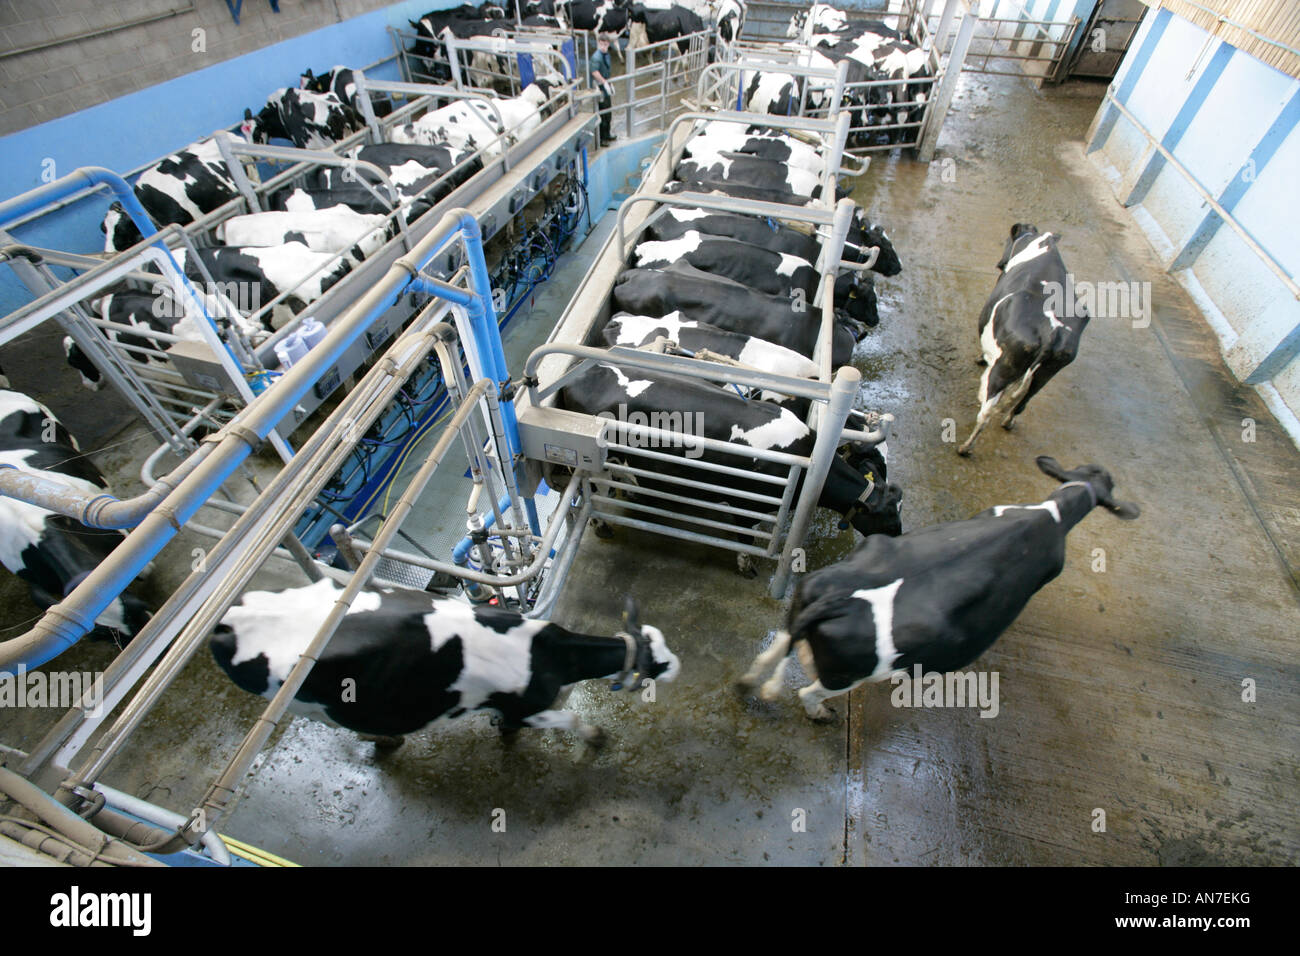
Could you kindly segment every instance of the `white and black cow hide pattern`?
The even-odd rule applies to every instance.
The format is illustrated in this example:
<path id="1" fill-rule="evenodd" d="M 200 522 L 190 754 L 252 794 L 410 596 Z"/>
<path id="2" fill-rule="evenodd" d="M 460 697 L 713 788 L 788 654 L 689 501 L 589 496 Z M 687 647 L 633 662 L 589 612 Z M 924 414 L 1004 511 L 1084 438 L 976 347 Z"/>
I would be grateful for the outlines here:
<path id="1" fill-rule="evenodd" d="M 560 406 L 589 415 L 629 420 L 636 414 L 648 421 L 661 420 L 664 414 L 699 423 L 695 436 L 802 456 L 810 454 L 817 435 L 795 413 L 773 402 L 748 400 L 732 389 L 665 373 L 620 369 L 602 364 L 591 366 L 561 390 Z M 879 450 L 854 447 L 847 455 L 834 457 L 817 503 L 837 512 L 861 534 L 901 534 L 900 512 L 901 490 L 885 481 L 885 463 Z M 659 444 L 657 452 L 683 458 L 683 466 L 656 458 L 655 471 L 671 476 L 699 479 L 699 471 L 686 464 L 685 454 L 690 451 L 689 436 L 679 450 Z M 735 467 L 741 459 L 696 445 L 699 460 Z M 756 494 L 771 495 L 771 484 L 728 477 L 729 486 Z M 786 476 L 789 468 L 754 458 L 745 465 L 756 473 Z M 642 487 L 680 494 L 680 486 L 638 475 L 637 482 Z M 726 493 L 696 492 L 706 498 L 726 502 Z M 737 498 L 731 504 L 745 506 L 747 501 Z"/>
<path id="2" fill-rule="evenodd" d="M 629 645 L 623 638 L 580 634 L 550 622 L 527 619 L 513 611 L 400 589 L 360 591 L 291 705 L 293 712 L 367 735 L 395 737 L 423 729 L 435 721 L 485 711 L 499 715 L 504 733 L 524 727 L 556 727 L 575 731 L 591 742 L 599 742 L 601 732 L 567 711 L 550 709 L 562 689 L 583 680 L 623 676 Z M 327 577 L 307 587 L 277 592 L 248 592 L 224 616 L 209 644 L 218 664 L 242 689 L 271 698 L 283 683 L 342 592 L 342 587 Z M 672 681 L 681 668 L 658 629 L 633 623 L 633 669 L 638 676 L 626 685 L 633 690 L 645 679 Z"/>
<path id="3" fill-rule="evenodd" d="M 214 140 L 202 140 L 165 157 L 139 175 L 133 187 L 135 194 L 156 225 L 188 224 L 217 209 L 240 194 Z M 114 201 L 101 226 L 106 235 L 105 252 L 122 251 L 141 241 L 141 233 L 120 204 Z"/>
<path id="4" fill-rule="evenodd" d="M 33 602 L 43 610 L 62 600 L 123 541 L 122 532 L 87 528 L 73 519 L 0 494 L 0 562 L 28 585 Z M 75 439 L 45 406 L 21 392 L 9 390 L 9 381 L 0 374 L 0 463 L 94 496 L 108 493 L 107 483 L 100 472 L 81 451 Z M 98 616 L 92 635 L 124 642 L 130 640 L 147 622 L 151 612 L 141 598 L 124 591 Z"/>
<path id="5" fill-rule="evenodd" d="M 280 88 L 269 96 L 266 104 L 256 116 L 246 109 L 242 130 L 253 143 L 268 143 L 273 139 L 287 140 L 299 149 L 327 149 L 335 143 L 364 128 L 364 121 L 360 114 L 332 92 L 318 93 L 298 88 Z"/>
<path id="6" fill-rule="evenodd" d="M 798 692 L 809 718 L 826 721 L 833 716 L 823 701 L 869 681 L 882 681 L 919 665 L 924 673 L 957 671 L 975 661 L 1015 620 L 1034 594 L 1063 571 L 1067 533 L 1099 504 L 1125 520 L 1139 517 L 1138 506 L 1114 500 L 1112 475 L 1096 464 L 1065 471 L 1053 458 L 1038 457 L 1039 470 L 1063 483 L 1041 504 L 996 506 L 963 521 L 939 523 L 896 538 L 873 536 L 862 542 L 848 558 L 799 578 L 785 627 L 739 682 L 741 689 L 752 689 L 775 664 L 776 672 L 763 686 L 762 695 L 771 701 L 781 692 L 789 652 L 795 651 L 811 683 Z"/>
<path id="7" fill-rule="evenodd" d="M 431 145 L 393 142 L 360 147 L 349 152 L 348 157 L 380 167 L 389 178 L 402 201 L 422 193 L 447 173 L 452 173 L 424 197 L 436 204 L 484 167 L 479 157 L 470 158 L 472 150 L 445 142 Z M 388 197 L 387 188 L 368 171 L 360 170 L 353 171 L 340 167 L 321 167 L 316 172 L 311 184 L 315 189 L 332 190 L 359 184 L 355 181 L 364 179 L 376 188 L 382 196 Z"/>
<path id="8" fill-rule="evenodd" d="M 239 247 L 271 247 L 297 241 L 315 253 L 346 254 L 353 260 L 358 262 L 372 255 L 382 247 L 389 236 L 389 225 L 385 216 L 377 214 L 368 215 L 357 213 L 343 204 L 324 209 L 299 212 L 275 211 L 262 212 L 233 217 L 219 225 L 217 231 L 218 238 L 227 245 Z"/>
<path id="9" fill-rule="evenodd" d="M 706 273 L 680 260 L 662 270 L 630 269 L 620 273 L 611 296 L 618 309 L 636 315 L 662 316 L 679 311 L 688 320 L 699 321 L 725 330 L 754 336 L 787 348 L 807 357 L 812 357 L 821 321 L 820 310 L 813 307 L 811 301 L 798 302 L 793 297 L 769 295 L 746 287 L 735 281 Z M 837 323 L 833 331 L 831 363 L 835 369 L 851 361 L 854 339 L 849 330 Z"/>
<path id="10" fill-rule="evenodd" d="M 324 74 L 315 75 L 310 68 L 301 73 L 300 87 L 314 93 L 332 93 L 344 103 L 362 115 L 355 79 L 354 71 L 346 66 L 336 65 Z M 372 109 L 376 117 L 386 117 L 394 108 L 393 103 L 385 97 L 376 97 L 372 96 Z"/>
<path id="11" fill-rule="evenodd" d="M 1070 303 L 1065 315 L 1058 316 L 1052 308 L 1053 289 L 1058 300 L 1071 285 L 1067 280 L 1067 271 L 1057 247 L 1058 237 L 1051 233 L 1040 233 L 1034 225 L 1014 223 L 998 266 L 1001 273 L 980 314 L 978 328 L 984 368 L 979 387 L 980 410 L 973 433 L 957 450 L 965 456 L 984 427 L 1002 404 L 1010 405 L 1002 424 L 1009 430 L 1032 397 L 1077 356 L 1082 333 L 1091 319 L 1083 302 Z"/>
<path id="12" fill-rule="evenodd" d="M 495 111 L 482 100 L 459 100 L 426 114 L 413 122 L 392 128 L 390 135 L 392 143 L 450 147 L 467 154 L 483 149 L 483 159 L 498 158 L 511 143 L 519 142 L 539 128 L 544 117 L 543 109 L 551 96 L 551 91 L 564 82 L 558 75 L 551 74 L 537 79 L 522 90 L 519 96 L 510 98 L 494 98 Z"/>
<path id="13" fill-rule="evenodd" d="M 785 163 L 740 153 L 711 154 L 707 163 L 688 159 L 681 160 L 674 171 L 674 180 L 664 185 L 664 192 L 672 194 L 683 191 L 716 192 L 732 196 L 788 205 L 803 206 L 822 196 L 822 177 Z M 838 199 L 842 191 L 836 189 Z"/>

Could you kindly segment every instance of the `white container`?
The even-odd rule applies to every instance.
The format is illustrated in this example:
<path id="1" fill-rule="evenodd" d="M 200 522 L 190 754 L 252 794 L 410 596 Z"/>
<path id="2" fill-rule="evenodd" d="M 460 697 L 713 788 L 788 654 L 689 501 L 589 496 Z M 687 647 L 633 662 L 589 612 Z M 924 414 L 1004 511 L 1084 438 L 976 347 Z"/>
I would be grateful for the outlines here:
<path id="1" fill-rule="evenodd" d="M 306 356 L 308 352 L 308 347 L 297 331 L 275 345 L 275 352 L 282 365 L 286 370 Z"/>
<path id="2" fill-rule="evenodd" d="M 301 323 L 297 333 L 308 349 L 315 347 L 326 335 L 328 330 L 323 324 L 314 319 L 314 317 L 308 316 Z"/>

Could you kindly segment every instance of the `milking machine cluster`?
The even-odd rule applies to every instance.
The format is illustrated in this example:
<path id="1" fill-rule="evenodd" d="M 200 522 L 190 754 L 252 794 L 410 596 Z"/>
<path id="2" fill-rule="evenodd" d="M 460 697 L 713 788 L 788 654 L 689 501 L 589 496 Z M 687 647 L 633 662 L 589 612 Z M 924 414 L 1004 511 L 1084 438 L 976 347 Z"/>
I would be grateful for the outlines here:
<path id="1" fill-rule="evenodd" d="M 430 356 L 394 401 L 359 440 L 352 453 L 297 524 L 296 534 L 323 561 L 339 560 L 328 530 L 338 521 L 349 525 L 370 515 L 382 516 L 386 511 L 387 492 L 409 460 L 416 444 L 452 413 L 436 358 Z M 575 171 L 561 177 L 522 211 L 512 228 L 503 229 L 492 246 L 494 266 L 489 271 L 499 326 L 504 329 L 529 301 L 535 289 L 551 277 L 559 256 L 591 227 L 585 185 Z M 499 535 L 491 533 L 493 514 L 481 515 L 471 506 L 465 538 L 454 549 L 453 560 L 460 565 L 489 573 L 510 574 L 511 570 L 503 565 L 507 550 Z M 483 602 L 499 599 L 493 588 L 466 581 L 465 592 L 472 601 Z"/>

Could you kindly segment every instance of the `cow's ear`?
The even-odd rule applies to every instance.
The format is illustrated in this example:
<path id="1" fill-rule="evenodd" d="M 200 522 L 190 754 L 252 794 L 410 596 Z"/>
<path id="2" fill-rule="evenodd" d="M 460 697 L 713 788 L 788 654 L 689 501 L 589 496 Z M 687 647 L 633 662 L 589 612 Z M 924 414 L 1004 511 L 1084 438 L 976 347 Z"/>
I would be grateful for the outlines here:
<path id="1" fill-rule="evenodd" d="M 245 108 L 244 113 L 244 120 L 249 121 L 253 119 L 253 115 L 250 108 Z"/>
<path id="2" fill-rule="evenodd" d="M 1053 458 L 1049 456 L 1037 456 L 1036 463 L 1039 469 L 1045 474 L 1057 480 L 1064 482 L 1070 480 L 1061 465 Z"/>

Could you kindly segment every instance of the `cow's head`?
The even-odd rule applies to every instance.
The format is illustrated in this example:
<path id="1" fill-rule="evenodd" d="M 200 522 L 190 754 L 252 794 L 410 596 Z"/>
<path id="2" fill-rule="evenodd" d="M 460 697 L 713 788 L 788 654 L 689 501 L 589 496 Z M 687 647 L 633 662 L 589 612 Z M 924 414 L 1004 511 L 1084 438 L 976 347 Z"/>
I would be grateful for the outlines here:
<path id="1" fill-rule="evenodd" d="M 846 252 L 856 253 L 856 259 L 851 260 L 863 263 L 870 261 L 872 247 L 879 250 L 871 269 L 885 276 L 894 276 L 902 271 L 901 261 L 892 243 L 882 226 L 872 223 L 867 217 L 864 210 L 859 208 L 854 211 L 846 241 Z"/>
<path id="2" fill-rule="evenodd" d="M 106 235 L 104 252 L 112 253 L 127 249 L 141 241 L 143 237 L 135 223 L 127 213 L 121 203 L 115 201 L 110 207 L 101 225 L 101 229 Z"/>
<path id="3" fill-rule="evenodd" d="M 879 320 L 877 296 L 874 287 L 874 281 L 869 273 L 846 272 L 837 278 L 834 288 L 834 303 L 836 307 L 844 309 L 852 321 L 870 328 L 877 327 Z"/>
<path id="4" fill-rule="evenodd" d="M 661 631 L 651 626 L 640 624 L 638 603 L 629 595 L 626 599 L 622 620 L 622 629 L 619 636 L 628 635 L 634 640 L 636 647 L 632 667 L 619 675 L 612 687 L 613 690 L 625 689 L 632 691 L 639 689 L 643 679 L 669 682 L 674 680 L 680 672 L 680 661 L 669 649 Z"/>
<path id="5" fill-rule="evenodd" d="M 886 481 L 886 464 L 880 448 L 859 442 L 848 443 L 833 460 L 818 503 L 839 512 L 842 516 L 839 526 L 844 529 L 851 525 L 862 535 L 881 534 L 896 536 L 902 533 L 901 516 L 902 493 L 898 486 Z"/>
<path id="6" fill-rule="evenodd" d="M 288 139 L 288 134 L 284 127 L 279 111 L 274 105 L 268 103 L 255 116 L 247 107 L 244 112 L 244 118 L 240 125 L 241 133 L 249 143 L 269 143 L 272 137 Z"/>
<path id="7" fill-rule="evenodd" d="M 1014 223 L 1012 227 L 1001 258 L 996 265 L 999 270 L 1003 270 L 1014 255 L 1035 237 L 1039 235 L 1039 231 L 1037 227 L 1031 224 L 1023 223 Z"/>
<path id="8" fill-rule="evenodd" d="M 136 636 L 149 621 L 153 613 L 147 604 L 139 598 L 128 592 L 124 592 L 114 600 L 96 622 L 96 627 L 91 631 L 92 636 L 112 640 L 120 646 L 124 645 Z"/>
<path id="9" fill-rule="evenodd" d="M 1114 481 L 1109 472 L 1100 466 L 1093 464 L 1082 465 L 1067 471 L 1053 458 L 1046 456 L 1038 456 L 1035 463 L 1043 473 L 1063 483 L 1070 482 L 1079 482 L 1085 484 L 1091 489 L 1097 503 L 1122 519 L 1132 520 L 1140 516 L 1140 507 L 1135 503 L 1117 501 L 1113 496 Z"/>

